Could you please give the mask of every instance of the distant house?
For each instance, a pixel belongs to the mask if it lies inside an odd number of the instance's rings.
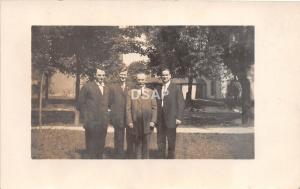
[[[210,80],[203,76],[193,80],[192,91],[192,99],[224,99],[227,95],[227,87],[230,81],[228,80]],[[58,98],[62,97],[65,98],[75,98],[75,77],[70,76],[57,72],[49,80],[49,98],[53,97]],[[136,61],[142,60],[147,62],[147,58],[135,53],[123,55],[119,57],[120,61],[127,65],[127,66]],[[184,98],[186,98],[186,94],[188,90],[188,78],[173,78],[172,81],[177,84],[181,86]],[[155,77],[147,77],[148,86],[153,87],[158,86],[161,82],[160,77],[155,76]],[[87,80],[81,79],[81,86]],[[37,75],[34,73],[33,71],[33,75]],[[38,95],[33,95],[33,97]]]
[[[210,80],[204,77],[200,77],[202,78],[195,79],[193,80],[192,87],[192,99],[222,99],[226,97],[226,91],[228,83],[228,81],[212,80]],[[173,78],[172,81],[173,82],[181,86],[184,99],[186,98],[186,94],[188,91],[188,78]],[[161,84],[161,80],[157,77],[152,77],[147,79],[147,81],[148,85],[153,86],[160,84]]]
[[[222,93],[222,85],[221,81],[217,80],[210,80],[204,77],[200,77],[202,78],[193,79],[192,88],[192,99],[220,99],[225,98],[225,94]],[[173,82],[181,86],[184,98],[186,98],[186,94],[188,91],[188,78],[175,78],[174,77]]]
[[[226,97],[228,81],[210,80],[204,77],[193,79],[192,90],[192,99],[222,99]],[[57,98],[61,97],[66,98],[75,98],[75,78],[58,72],[53,75],[50,79],[49,86],[49,98],[53,97]],[[172,81],[177,84],[181,86],[184,98],[186,98],[186,94],[188,90],[188,78],[173,78]],[[161,84],[160,78],[156,77],[149,77],[147,80],[148,86],[152,87],[156,87],[156,86]],[[81,85],[86,81],[82,78]]]

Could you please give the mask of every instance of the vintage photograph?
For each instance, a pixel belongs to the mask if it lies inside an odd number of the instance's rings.
[[[31,159],[122,159],[126,160],[145,159],[255,159],[254,103],[255,27],[250,25],[222,26],[189,25],[141,26],[45,26],[33,25],[31,31]]]

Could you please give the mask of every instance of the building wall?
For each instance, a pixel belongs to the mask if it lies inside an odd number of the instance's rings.
[[[206,84],[206,98],[216,99],[220,99],[225,98],[226,95],[225,94],[226,91],[222,90],[223,86],[223,83],[221,81],[217,80],[215,82],[215,92],[216,93],[212,94],[212,81],[204,77],[201,77],[202,82],[205,82]],[[186,78],[182,79],[176,79],[176,83],[182,85],[182,89],[184,97],[185,98],[186,98],[186,94],[188,90],[188,79]],[[192,99],[195,99],[196,97],[197,83],[198,83],[201,81],[199,79],[197,80],[194,79],[192,89]],[[225,83],[224,83],[225,86],[227,84]],[[200,90],[199,88],[198,90]]]
[[[75,77],[65,75],[61,73],[56,73],[51,77],[50,82],[49,98],[50,97],[75,97]]]
[[[52,97],[67,97],[74,98],[75,96],[75,77],[65,75],[61,73],[56,73],[51,77],[50,81],[50,85],[49,96]],[[215,91],[215,95],[211,95],[211,87],[212,81],[203,77],[202,79],[206,82],[206,96],[207,98],[216,99],[220,99],[225,98],[227,83],[227,82],[216,81]],[[185,100],[186,98],[186,94],[188,90],[188,80],[189,79],[186,78],[182,79],[175,79],[177,84],[181,85],[182,91]],[[196,99],[196,88],[197,80],[194,79],[192,89],[192,99]],[[81,80],[81,86],[85,81],[86,80]]]
[[[183,85],[182,86],[182,91],[184,99],[186,99],[186,94],[188,91],[188,86],[189,85],[185,84]],[[196,85],[193,85],[192,88],[192,99],[195,99],[196,89]]]
[[[221,99],[225,98],[226,95],[225,94],[226,90],[222,89],[224,88],[223,84],[224,85],[226,86],[226,82],[224,83],[223,81],[217,80],[215,82],[214,89],[215,91],[213,95],[212,92],[212,81],[204,77],[201,77],[201,79],[195,79],[193,80],[192,93],[192,99],[196,99],[196,91],[198,90],[202,90],[199,88],[197,89],[197,84],[201,83],[204,84],[205,82],[206,89],[205,98],[217,99]],[[186,98],[186,94],[188,90],[188,78],[174,78],[173,81],[179,85],[181,85],[184,98]],[[200,93],[202,92],[200,91],[199,91]]]

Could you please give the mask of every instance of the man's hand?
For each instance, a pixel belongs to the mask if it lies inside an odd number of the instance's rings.
[[[176,125],[178,125],[182,123],[181,120],[176,119]]]
[[[128,126],[129,128],[133,128],[133,123],[129,123]]]
[[[155,125],[155,123],[154,122],[150,122],[149,125],[150,125],[150,129],[153,131],[154,131]]]
[[[150,124],[150,127],[154,127],[155,125],[155,123],[154,122],[150,122],[149,126]]]

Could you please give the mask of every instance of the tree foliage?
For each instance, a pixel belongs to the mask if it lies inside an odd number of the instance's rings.
[[[149,74],[149,69],[148,62],[142,61],[134,61],[136,62],[132,62],[128,67],[128,74],[131,76],[135,76],[137,73],[142,72]]]
[[[174,77],[189,77],[189,90],[187,98],[191,98],[191,88],[193,78],[203,75],[208,78],[221,78],[228,77],[231,73],[238,78],[242,85],[243,118],[248,111],[251,104],[250,95],[250,82],[248,78],[250,70],[254,63],[254,27],[250,26],[185,26],[140,26],[136,27],[131,27],[127,28],[125,34],[129,37],[133,38],[145,35],[146,39],[143,48],[139,48],[135,49],[138,53],[149,56],[150,61],[149,65],[153,72],[159,72],[162,67],[168,67],[172,72]]]
[[[254,27],[250,26],[229,26],[227,27],[210,27],[209,38],[210,42],[212,46],[222,48],[223,52],[221,55],[224,63],[231,71],[234,75],[240,78],[247,76],[247,71],[254,63]]]
[[[135,49],[135,52],[149,57],[150,61],[149,65],[153,72],[159,72],[162,67],[168,67],[173,73],[174,77],[185,77],[190,74],[194,77],[204,75],[207,77],[218,77],[222,67],[222,60],[221,56],[223,52],[223,48],[215,47],[211,47],[208,40],[209,34],[209,27],[195,26],[166,26],[162,27],[150,26],[139,26],[135,27],[131,27],[127,28],[127,32],[123,32],[131,38],[141,37],[143,35],[147,36],[145,42],[140,47]]]
[[[38,70],[37,74],[39,78],[40,77],[44,74],[52,74],[56,71],[55,67],[55,63],[54,59],[55,55],[55,51],[53,45],[52,37],[47,29],[35,27],[32,27],[32,70]]]
[[[114,79],[115,78],[120,67],[124,66],[120,58],[121,53],[128,51],[124,48],[125,44],[122,35],[122,30],[115,26],[38,26],[34,26],[32,38],[33,44],[33,49],[37,49],[32,51],[33,63],[39,72],[45,64],[48,65],[47,60],[48,56],[46,52],[51,51],[51,66],[63,73],[69,75],[76,77],[76,92],[75,96],[77,97],[79,93],[80,83],[80,78],[88,77],[88,78],[93,79],[95,75],[95,69],[100,68],[106,70],[109,74],[109,80]],[[41,55],[44,59],[40,58]]]
[[[148,68],[155,74],[160,73],[161,68],[166,67],[170,69],[174,77],[189,77],[189,91],[191,96],[191,87],[193,78],[204,76],[208,78],[214,78],[225,77],[230,73],[236,76],[242,85],[242,97],[244,104],[249,104],[249,90],[250,90],[248,77],[250,68],[254,65],[254,27],[248,26],[133,26],[122,28],[114,26],[38,26],[32,27],[32,66],[41,73],[52,74],[56,69],[63,73],[76,76],[76,95],[78,92],[79,81],[80,77],[93,77],[95,68],[104,68],[109,74],[110,80],[114,80],[117,76],[118,71],[124,66],[119,55],[130,53],[138,53],[149,58]],[[141,68],[141,64],[137,62],[132,65],[130,69],[136,72]],[[140,38],[144,38],[144,40],[137,40]]]
[[[33,49],[39,49],[41,45],[48,42],[51,43],[53,52],[53,66],[63,73],[74,76],[79,73],[81,77],[92,76],[95,68],[102,68],[112,72],[116,71],[120,66],[123,67],[120,57],[120,53],[127,52],[129,48],[125,48],[125,44],[129,44],[124,42],[121,31],[117,26],[107,26],[103,27],[93,26],[35,26],[32,31],[38,31],[33,33]],[[39,58],[39,53],[33,52],[33,59]],[[46,52],[51,48],[45,47]],[[42,38],[38,36],[45,36]],[[44,51],[42,54],[46,54]]]
[[[91,77],[94,73],[95,68],[101,68],[109,70],[114,70],[116,64],[120,63],[118,51],[117,52],[118,47],[117,46],[120,40],[119,29],[116,27],[83,27],[73,26],[71,27],[58,27],[53,29],[57,31],[56,32],[55,49],[60,52],[60,58],[57,62],[63,61],[65,64],[60,64],[59,69],[61,72],[74,75],[80,73],[81,77],[85,77],[87,76]],[[75,57],[69,61],[64,61],[71,57]]]

